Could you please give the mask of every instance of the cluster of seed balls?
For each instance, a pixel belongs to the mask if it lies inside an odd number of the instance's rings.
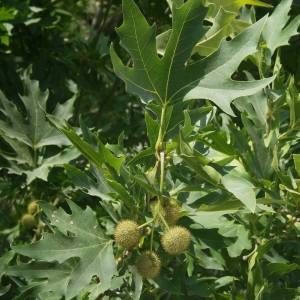
[[[38,205],[36,201],[33,201],[29,203],[27,207],[27,213],[22,216],[21,220],[21,224],[27,229],[31,229],[37,225],[37,223],[35,217],[35,216],[39,209]]]
[[[191,233],[184,227],[176,225],[176,221],[180,218],[180,208],[177,203],[168,202],[165,206],[160,209],[161,214],[165,220],[170,226],[164,233],[161,238],[161,244],[166,253],[173,255],[178,255],[184,252],[189,246],[191,239]],[[115,242],[126,249],[131,249],[138,245],[141,235],[141,231],[138,224],[132,220],[122,220],[116,225],[115,232]],[[154,278],[159,274],[161,267],[161,261],[158,255],[153,251],[146,251],[136,259],[135,265],[140,275],[145,278]],[[152,213],[156,209],[152,206]]]

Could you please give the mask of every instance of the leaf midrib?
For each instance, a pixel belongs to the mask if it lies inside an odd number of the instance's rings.
[[[100,246],[102,246],[101,248],[104,248],[106,244],[107,244],[111,241],[107,241],[107,242],[85,246],[72,248],[56,249],[44,249],[46,250],[40,249],[35,250],[39,253],[52,253],[72,251],[76,251],[86,249],[100,248]],[[71,255],[69,255],[67,259],[71,257],[75,257],[77,256]],[[24,253],[22,248],[19,251]],[[83,256],[78,256],[81,258],[85,255],[81,255]],[[53,261],[58,261],[56,260],[58,259],[53,259]],[[64,261],[64,258],[63,260],[57,260],[59,261]],[[50,242],[51,242],[51,240],[47,240]],[[30,250],[29,254],[31,252]],[[26,252],[28,253],[27,250]],[[34,252],[33,250],[32,252]],[[40,257],[39,255],[38,257]]]
[[[136,28],[136,24],[135,19],[133,15],[132,10],[130,15],[132,19],[134,26],[134,34],[136,41],[136,42],[138,49],[139,54],[141,58],[142,64],[143,62],[144,69],[147,75],[149,81],[153,88],[155,93],[160,100],[162,103],[163,101],[156,88],[153,82],[149,73],[148,72],[148,68],[147,70],[146,65],[144,61],[144,56],[143,58],[142,52],[140,48],[139,41]]]
[[[176,45],[174,48],[173,54],[171,57],[171,63],[170,61],[168,72],[166,86],[165,92],[165,96],[167,100],[172,99],[173,95],[169,96],[171,97],[166,97],[168,96],[168,92],[170,80],[171,72],[173,65],[174,60],[176,56],[177,49],[182,32],[183,29],[186,23],[187,23],[186,18],[189,14],[191,10],[191,6],[190,6],[185,15],[185,22],[182,22],[182,26],[181,27],[178,36],[177,34],[177,39],[175,45]]]
[[[76,235],[83,234],[83,235],[92,237],[93,239],[102,240],[107,240],[102,237],[98,236],[98,235],[88,231],[81,229],[78,225],[72,224],[72,225],[64,221],[64,217],[60,216],[58,216],[55,218],[51,216],[51,219],[53,219],[53,225],[57,226],[57,224],[55,224],[55,220],[60,220],[62,224],[64,224],[72,226],[72,228],[76,229],[77,231],[73,230],[75,231],[68,230],[68,231],[76,234]],[[100,225],[96,224],[98,228],[98,226]],[[69,215],[70,217],[73,215]]]

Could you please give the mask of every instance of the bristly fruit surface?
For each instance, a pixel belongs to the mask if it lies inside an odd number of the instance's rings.
[[[35,201],[33,201],[29,203],[27,207],[27,212],[32,215],[33,215],[37,212],[39,207],[38,206],[37,202]]]
[[[178,220],[181,216],[181,208],[175,200],[169,199],[171,200],[169,200],[162,204],[157,200],[153,203],[151,205],[151,211],[153,216],[159,215],[161,217],[159,218],[158,219],[161,224],[163,222],[160,218],[164,218],[165,222],[170,225],[175,225]]]
[[[164,233],[164,234],[161,239],[161,242],[162,246],[166,252],[172,255],[177,255],[185,251],[188,247],[190,243],[191,239],[191,233],[185,228],[181,226],[174,226],[170,228]]]
[[[166,222],[170,225],[175,225],[178,220],[181,216],[181,208],[176,201],[172,200],[170,200],[165,204],[164,208],[165,212],[165,218]]]
[[[139,242],[140,236],[141,236],[140,231],[136,222],[131,220],[121,220],[116,226],[115,231],[115,235],[114,233],[116,243],[127,249],[130,249],[136,246]]]
[[[36,225],[36,221],[34,217],[30,214],[25,214],[22,216],[21,223],[24,227],[28,229],[32,229]]]
[[[148,279],[154,278],[159,274],[161,267],[161,262],[159,257],[155,252],[151,251],[146,251],[146,252],[139,256],[136,261],[135,265],[140,275],[145,278],[150,278]]]

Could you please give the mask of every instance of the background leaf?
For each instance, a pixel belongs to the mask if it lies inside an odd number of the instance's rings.
[[[112,248],[112,242],[104,233],[97,221],[93,212],[90,208],[83,210],[70,201],[68,203],[72,211],[71,215],[67,214],[63,209],[55,210],[52,207],[45,203],[41,205],[52,225],[56,227],[53,234],[45,234],[43,239],[31,245],[21,245],[13,247],[15,251],[21,254],[32,258],[50,262],[56,261],[59,263],[58,268],[68,260],[73,259],[72,267],[72,271],[62,275],[66,283],[64,293],[65,299],[70,299],[77,295],[91,280],[93,276],[99,276],[102,292],[110,288],[111,280],[116,271],[116,266]],[[19,275],[24,271],[24,266],[22,266]],[[29,263],[27,270],[32,270]],[[53,271],[57,271],[55,267],[52,267]],[[38,272],[38,277],[41,276]],[[79,259],[74,261],[77,257]]]

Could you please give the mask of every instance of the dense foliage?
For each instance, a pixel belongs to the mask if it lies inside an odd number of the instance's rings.
[[[66,299],[209,299],[285,300],[300,299],[300,60],[299,46],[300,1],[216,0],[169,0],[165,1],[137,0],[96,0],[10,1],[2,0],[0,11],[0,298],[53,300]]]

